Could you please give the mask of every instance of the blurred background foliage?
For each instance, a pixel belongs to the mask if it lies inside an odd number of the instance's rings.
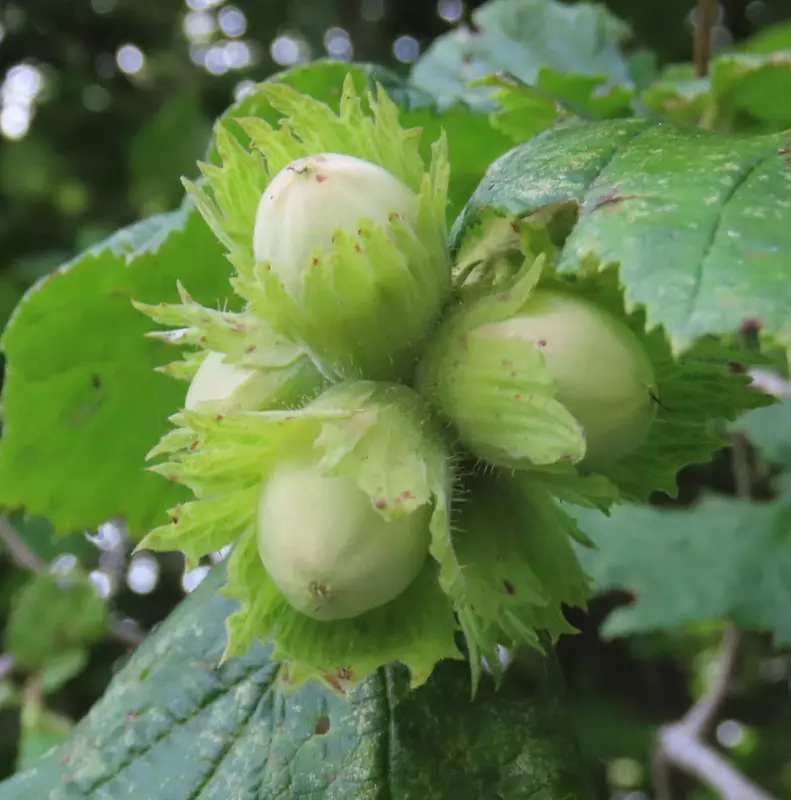
[[[177,207],[182,198],[179,176],[195,174],[195,162],[206,149],[213,119],[257,82],[279,69],[320,57],[378,62],[404,74],[437,36],[466,21],[480,2],[453,0],[207,0],[0,0],[0,326],[28,286],[79,252],[140,217]],[[0,551],[0,675],[12,675],[0,681],[0,780],[61,739],[100,696],[140,631],[150,631],[205,574],[207,565],[185,575],[180,557],[140,554],[132,558],[122,523],[109,522],[98,530],[54,540],[45,520],[10,519],[24,545]],[[718,642],[722,626],[697,624],[680,629],[606,640],[599,629],[610,611],[630,600],[627,593],[606,591],[594,600],[588,614],[573,617],[582,634],[562,640],[559,650],[568,678],[571,705],[583,749],[607,797],[642,800],[650,796],[649,753],[655,726],[680,717],[700,688]],[[750,633],[739,679],[715,736],[743,770],[779,797],[791,796],[791,664],[773,649],[768,637]],[[610,0],[605,4],[632,27],[634,38],[626,50],[647,80],[664,66],[691,60],[694,19],[691,0]],[[791,0],[725,0],[712,38],[715,52],[741,47],[748,38],[753,52],[791,48]],[[707,488],[729,491],[730,469],[726,455],[708,467],[684,471],[682,500],[689,503]],[[711,796],[688,785],[689,798]]]

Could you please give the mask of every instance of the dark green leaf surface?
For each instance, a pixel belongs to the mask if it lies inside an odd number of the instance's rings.
[[[442,107],[462,100],[474,104],[487,103],[492,93],[488,88],[470,88],[469,82],[496,72],[505,72],[527,83],[534,83],[541,67],[550,67],[558,72],[595,76],[612,84],[629,82],[628,66],[619,46],[629,34],[629,28],[601,5],[583,2],[569,5],[551,0],[494,0],[473,13],[473,29],[462,26],[436,39],[413,67],[411,78],[414,84],[435,97]]]
[[[193,177],[197,174],[196,161],[204,154],[211,135],[210,121],[203,114],[199,99],[188,91],[184,91],[167,100],[159,110],[138,131],[132,143],[129,155],[129,168],[131,180],[131,192],[138,213],[143,216],[167,210],[178,202],[182,193],[179,180],[182,175]]]
[[[173,348],[143,336],[153,325],[131,306],[132,297],[145,302],[176,301],[176,282],[179,278],[198,301],[214,307],[226,301],[230,268],[213,236],[195,211],[187,208],[136,224],[42,280],[26,296],[6,329],[2,343],[8,362],[3,396],[5,429],[0,449],[0,504],[49,518],[57,530],[65,532],[84,527],[92,528],[115,516],[125,517],[132,533],[144,532],[183,495],[179,488],[144,470],[144,456],[168,428],[167,418],[182,402],[187,387],[153,370],[176,356]]]
[[[786,342],[791,341],[791,266],[787,257],[791,244],[788,216],[791,205],[791,173],[784,148],[787,137],[781,134],[749,138],[735,138],[637,120],[569,124],[553,128],[510,151],[493,165],[467,206],[454,231],[457,239],[485,208],[493,207],[515,214],[526,214],[554,203],[572,202],[579,208],[579,219],[565,243],[559,270],[576,273],[583,264],[603,266],[618,262],[628,309],[645,306],[648,328],[663,325],[677,353],[703,335],[735,332],[748,319],[759,320],[765,331]]]
[[[614,509],[609,519],[584,510],[574,511],[582,529],[591,537],[599,549],[579,549],[580,558],[599,590],[624,589],[635,594],[635,604],[616,610],[605,623],[604,632],[610,636],[669,629],[700,621],[729,620],[745,628],[770,631],[779,645],[791,644],[791,530],[791,508],[782,502],[750,503],[731,498],[711,496],[689,510],[661,510],[645,506],[622,506]]]
[[[278,689],[277,668],[262,647],[254,646],[247,655],[216,667],[225,643],[224,621],[232,602],[216,592],[223,570],[216,569],[199,588],[138,651],[66,744],[45,757],[35,768],[0,785],[0,800],[118,800],[129,797],[150,800],[367,800],[479,800],[483,798],[561,800],[582,800],[591,797],[579,773],[579,755],[567,735],[553,682],[512,678],[498,694],[487,684],[471,702],[467,668],[457,663],[443,665],[425,687],[409,695],[401,671],[388,668],[364,683],[347,700],[311,685],[283,696]]]

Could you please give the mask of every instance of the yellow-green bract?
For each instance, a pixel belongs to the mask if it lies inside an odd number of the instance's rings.
[[[657,390],[651,362],[640,341],[626,325],[589,301],[562,291],[535,288],[541,264],[527,270],[508,288],[462,304],[443,325],[430,345],[418,372],[418,386],[432,398],[457,428],[462,443],[480,458],[499,466],[522,468],[549,466],[559,461],[581,462],[584,467],[595,468],[630,455],[646,439],[655,415]]]
[[[582,424],[585,437],[584,466],[593,467],[616,461],[630,454],[645,440],[656,413],[656,386],[651,363],[640,342],[628,327],[591,302],[558,291],[536,290],[515,317],[483,325],[471,334],[491,343],[493,353],[498,343],[508,340],[538,349],[543,356],[545,366],[556,384],[555,398]]]
[[[418,153],[418,132],[400,129],[394,104],[381,92],[364,107],[347,81],[337,115],[321,103],[276,83],[261,88],[261,95],[287,117],[277,129],[261,119],[236,120],[253,143],[248,149],[223,124],[217,134],[223,166],[203,165],[205,184],[188,188],[237,269],[231,285],[244,302],[241,312],[220,311],[199,305],[180,287],[181,303],[137,307],[172,331],[152,335],[195,348],[165,370],[191,382],[183,411],[170,418],[175,426],[149,455],[166,457],[150,469],[189,488],[194,499],[170,509],[170,523],[153,530],[140,546],[185,552],[189,563],[232,544],[225,592],[239,601],[239,610],[228,619],[228,656],[244,652],[256,638],[273,643],[275,657],[287,663],[290,683],[316,677],[335,688],[354,684],[384,664],[398,660],[410,669],[414,686],[425,680],[439,659],[460,657],[457,634],[463,634],[475,689],[484,658],[496,671],[498,646],[534,645],[568,630],[560,605],[583,603],[587,584],[569,542],[580,534],[552,497],[555,486],[529,476],[475,475],[456,447],[453,431],[438,423],[432,385],[417,383],[425,397],[407,384],[450,299],[451,281],[445,224],[448,169],[443,137],[434,145],[432,163],[426,171]],[[522,414],[535,428],[525,441],[540,448],[546,439],[569,439],[544,464],[584,449],[580,424],[554,399],[561,421],[547,426],[528,403]],[[589,483],[572,472],[560,474],[558,487],[565,497],[587,495]]]
[[[260,94],[288,119],[277,129],[259,117],[233,120],[253,143],[246,150],[226,124],[218,128],[218,146],[223,158],[222,166],[202,164],[204,184],[185,183],[204,218],[227,248],[238,275],[233,281],[234,290],[247,302],[247,310],[268,322],[276,332],[303,348],[328,379],[403,380],[409,378],[425,338],[438,319],[450,293],[451,279],[447,242],[446,211],[449,168],[444,134],[432,147],[432,162],[426,167],[420,154],[420,131],[400,128],[397,108],[382,90],[367,99],[370,113],[366,113],[350,79],[345,83],[337,116],[327,106],[277,82],[261,86]]]
[[[229,653],[243,652],[256,637],[271,639],[297,668],[317,673],[348,658],[357,676],[380,665],[383,651],[411,666],[417,681],[424,679],[437,659],[456,655],[450,578],[455,568],[450,543],[450,513],[453,461],[449,445],[426,403],[407,386],[367,381],[337,383],[300,409],[273,411],[234,411],[226,415],[186,410],[172,419],[179,426],[162,440],[152,455],[167,454],[168,460],[152,469],[191,488],[196,499],[173,509],[171,523],[152,531],[139,546],[157,549],[183,549],[191,561],[233,542],[227,591],[241,600],[241,607],[229,621]]]
[[[368,220],[389,235],[392,222],[399,218],[414,232],[419,209],[418,196],[393,175],[378,165],[352,156],[332,153],[323,153],[296,160],[282,169],[266,187],[257,209],[253,238],[253,251],[256,262],[267,264],[278,276],[290,295],[301,299],[306,272],[320,270],[325,259],[334,252],[337,230],[358,231],[360,220]]]

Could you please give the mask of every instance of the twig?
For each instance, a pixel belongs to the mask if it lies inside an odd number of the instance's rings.
[[[660,727],[652,756],[652,771],[657,800],[672,800],[673,796],[670,769],[674,767],[687,773],[719,793],[722,800],[774,800],[771,796],[749,780],[718,752],[704,741],[728,693],[736,668],[743,633],[734,625],[729,625],[724,632],[716,663],[716,672],[704,693],[680,721]],[[752,477],[749,464],[749,447],[745,438],[739,434],[732,437],[732,463],[736,496],[749,501],[753,492]]]
[[[729,626],[725,632],[717,661],[717,671],[711,684],[701,698],[679,722],[662,727],[659,732],[654,756],[655,786],[658,800],[669,800],[672,795],[667,767],[674,766],[697,778],[703,783],[718,792],[722,800],[772,800],[772,796],[766,793],[743,775],[726,759],[702,740],[708,732],[727,693],[735,669],[742,633],[734,626]]]
[[[124,625],[122,621],[111,618],[109,622],[111,636],[115,641],[131,650],[135,649],[143,642],[146,637],[144,632],[137,628]]]
[[[20,568],[33,573],[42,573],[46,568],[46,564],[26,543],[4,515],[0,519],[0,539],[5,547],[13,563]]]
[[[694,42],[694,58],[696,74],[699,77],[705,77],[708,73],[711,44],[711,35],[717,16],[718,4],[717,0],[698,0],[697,15]]]
[[[47,565],[43,559],[30,548],[5,515],[0,515],[0,541],[15,565],[33,574],[43,573],[47,569]],[[109,635],[117,642],[130,649],[136,648],[144,640],[145,635],[141,632],[124,625],[121,621],[110,619]]]
[[[730,434],[731,450],[731,460],[735,495],[744,500],[750,500],[753,496],[753,475],[750,464],[750,445],[745,435],[739,432],[734,432]]]

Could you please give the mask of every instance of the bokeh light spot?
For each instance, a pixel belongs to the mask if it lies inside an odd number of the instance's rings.
[[[717,726],[716,733],[716,737],[718,741],[723,747],[730,748],[736,747],[743,741],[745,734],[744,728],[740,723],[734,720],[724,720]]]
[[[159,576],[159,564],[153,556],[143,553],[134,556],[130,562],[127,570],[126,581],[131,590],[136,593],[141,595],[150,594],[155,588],[157,584]]]
[[[237,8],[232,6],[228,6],[221,9],[219,13],[218,18],[220,28],[225,35],[233,38],[242,36],[246,32],[247,21],[243,12]]]
[[[203,11],[191,11],[184,16],[183,25],[183,29],[185,37],[192,42],[199,42],[209,40],[216,30],[217,26],[214,16],[210,13]]]
[[[328,29],[324,36],[324,44],[328,53],[332,58],[340,60],[348,60],[352,58],[353,54],[353,47],[348,32],[342,28],[336,26]]]
[[[120,70],[127,74],[136,74],[144,67],[145,59],[143,52],[136,46],[132,44],[126,44],[117,49],[116,55],[116,62]]]
[[[412,63],[419,57],[420,51],[420,46],[418,41],[413,36],[405,35],[397,38],[393,45],[393,53],[396,59],[403,63]]]
[[[251,63],[252,59],[252,54],[249,46],[246,42],[240,41],[230,41],[225,44],[224,49],[224,56],[227,67],[231,69],[243,69]]]
[[[273,41],[270,48],[270,55],[275,63],[286,66],[294,64],[299,60],[300,54],[300,49],[298,41],[290,36],[280,36]]]
[[[439,0],[437,4],[437,12],[439,17],[445,21],[451,23],[459,21],[463,15],[464,7],[462,0]]]
[[[251,94],[255,89],[255,82],[251,80],[245,80],[238,83],[234,88],[233,96],[235,101],[237,102]]]
[[[89,579],[99,597],[106,598],[112,593],[112,582],[110,576],[99,570],[94,570],[89,575]]]

